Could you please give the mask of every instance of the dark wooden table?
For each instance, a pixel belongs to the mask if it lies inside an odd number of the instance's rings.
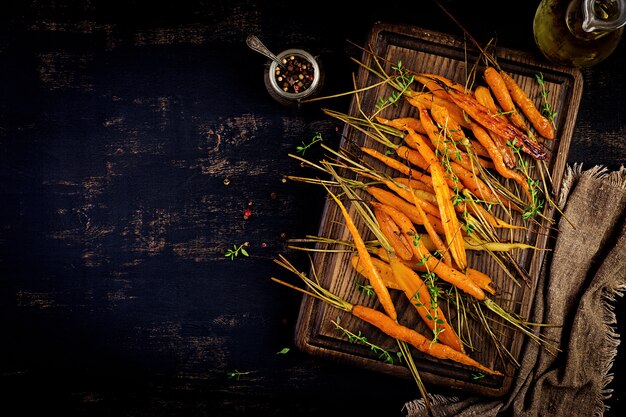
[[[180,1],[160,3],[144,1],[49,1],[3,2],[0,19],[0,371],[3,415],[163,416],[240,416],[403,415],[403,402],[419,397],[415,384],[307,355],[294,348],[293,335],[301,297],[269,279],[283,272],[272,261],[281,252],[305,263],[304,255],[287,250],[286,239],[317,232],[323,201],[322,190],[281,180],[299,169],[299,164],[287,155],[319,132],[330,147],[337,143],[342,126],[322,113],[320,103],[298,108],[285,108],[270,98],[263,84],[264,57],[249,50],[244,41],[249,32],[257,34],[275,51],[299,46],[318,54],[327,71],[323,94],[348,91],[356,66],[349,58],[361,56],[355,45],[365,40],[374,22],[406,23],[461,36],[459,28],[432,2],[387,1],[374,8],[362,2],[346,2],[347,14],[331,2]],[[617,169],[626,160],[626,46],[622,43],[609,59],[584,71],[584,91],[568,161]],[[497,35],[498,45],[536,53],[531,24],[538,1],[507,4],[491,1],[445,3],[475,37],[483,42]],[[624,411],[624,349],[621,345],[614,367],[609,417]],[[625,302],[616,302],[617,331],[624,335]],[[225,252],[244,243],[248,256],[226,257]],[[324,104],[344,111],[350,99],[343,97]]]

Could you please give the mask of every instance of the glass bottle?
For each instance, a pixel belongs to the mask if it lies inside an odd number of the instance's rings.
[[[596,64],[607,58],[615,49],[619,43],[626,23],[626,0],[542,0],[536,11],[533,24],[534,35],[536,44],[545,57],[557,64],[578,67],[588,67]]]

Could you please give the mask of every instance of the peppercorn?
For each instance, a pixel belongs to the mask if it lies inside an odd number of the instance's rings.
[[[277,67],[274,75],[278,86],[285,92],[294,94],[302,92],[309,88],[312,84],[315,76],[313,65],[304,58],[298,55],[290,55],[290,56],[282,59],[284,68]]]

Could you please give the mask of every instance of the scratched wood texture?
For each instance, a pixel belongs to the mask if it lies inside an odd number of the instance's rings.
[[[349,58],[360,53],[349,41],[363,42],[376,21],[406,23],[459,35],[458,28],[432,3],[389,1],[384,8],[365,7],[359,2],[348,2],[350,18],[323,1],[310,4],[308,13],[293,9],[293,2],[277,1],[265,4],[251,0],[183,1],[161,4],[143,0],[113,1],[5,1],[0,7],[0,341],[1,409],[14,415],[165,416],[314,416],[336,413],[403,415],[402,404],[419,396],[416,387],[405,380],[327,361],[298,351],[293,339],[301,296],[269,280],[282,272],[272,261],[278,253],[290,253],[295,262],[306,266],[305,256],[286,249],[286,239],[317,231],[323,205],[322,191],[283,181],[283,175],[299,171],[299,163],[287,155],[320,131],[329,147],[338,143],[342,128],[321,113],[322,103],[290,110],[273,101],[262,86],[265,58],[247,49],[244,40],[248,33],[257,33],[271,48],[305,47],[317,52],[327,68],[324,93],[346,92],[356,69]],[[568,161],[617,168],[626,156],[626,50],[623,43],[609,60],[584,72],[584,92]],[[529,26],[537,2],[520,3],[513,23],[494,2],[484,1],[476,8],[463,4],[451,5],[470,31],[483,40],[498,34],[498,42],[516,50],[535,50]],[[625,398],[623,376],[616,371],[609,415],[619,415]],[[248,242],[249,257],[225,258],[228,248]],[[624,300],[617,300],[618,331],[624,334]],[[624,369],[624,350],[621,346],[614,369]],[[348,99],[337,98],[332,106],[348,108]],[[240,378],[227,378],[231,371],[242,371]],[[373,386],[380,397],[371,399]]]

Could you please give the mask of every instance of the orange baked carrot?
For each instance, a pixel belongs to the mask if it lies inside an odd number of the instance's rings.
[[[372,257],[371,260],[377,270],[379,274],[383,279],[387,288],[395,290],[402,290],[396,281],[390,268],[389,264],[381,259],[376,257]],[[359,255],[353,255],[351,258],[351,263],[353,267],[359,274],[363,275],[366,279],[370,280],[371,273],[360,260]],[[382,246],[380,249],[384,250],[386,255],[388,253]]]
[[[440,214],[435,197],[435,201],[430,200],[430,193],[425,193],[418,190],[413,191],[402,186],[402,184],[399,185],[390,180],[383,180],[384,184],[392,191],[402,198],[409,202],[417,205],[427,213],[435,217],[440,218]]]
[[[449,171],[444,173],[448,186],[453,190],[460,191],[464,188],[469,188],[475,196],[477,196],[486,201],[496,204],[499,200],[490,188],[474,173],[472,169],[467,169],[455,161],[448,161],[448,166],[456,178],[451,177]],[[429,151],[428,146],[422,135],[408,129],[405,141],[409,146],[419,151],[430,165],[434,161],[440,162],[434,152]],[[426,109],[419,110],[424,113],[424,119],[426,120],[430,118]],[[428,120],[425,124],[429,124]],[[432,179],[432,171],[431,173],[431,181]]]
[[[492,280],[490,276],[476,269],[468,267],[465,272],[468,278],[485,291],[495,296],[496,291],[492,286]],[[430,271],[427,265],[423,264],[423,259],[415,257],[408,261],[403,261],[408,267],[415,271],[424,273],[429,272],[433,272],[437,274],[437,270]],[[429,239],[431,238],[426,234],[418,234],[419,244],[425,247],[428,252],[437,250]],[[382,247],[375,250],[379,258],[372,258],[374,259],[378,259],[386,264],[389,262],[389,257],[387,251]]]
[[[450,257],[450,253],[447,248],[440,235],[436,232],[426,214],[418,204],[415,204],[418,214],[421,216],[422,224],[426,230],[426,232],[430,238],[430,242],[435,246],[435,250],[439,252],[445,263],[452,266],[452,260]],[[393,216],[395,208],[373,201],[369,203],[380,211],[386,212],[388,216]],[[408,236],[413,239],[420,236],[415,229],[411,229],[409,234],[405,233],[404,235]],[[410,245],[414,244],[411,242],[408,247],[411,252],[408,258],[403,258],[403,260],[409,260],[413,258],[413,251]]]
[[[506,140],[493,132],[489,132],[501,155],[504,162],[508,168],[513,169],[517,168],[517,158],[512,148],[506,144]],[[477,86],[474,91],[477,101],[487,107],[490,112],[497,115],[500,114],[500,110],[494,100],[489,89],[483,86]]]
[[[415,204],[417,212],[421,219],[422,224],[435,247],[435,251],[439,253],[446,264],[452,266],[452,261],[450,253],[446,245],[443,241],[439,233],[436,232],[425,213],[419,205]],[[410,228],[407,223],[404,228],[404,232],[409,235],[414,239],[419,236],[416,230]],[[389,215],[394,216],[393,208],[382,207],[382,210],[387,209]]]
[[[389,126],[397,128],[395,129],[404,130],[407,126],[414,130],[421,133],[426,133],[418,118],[412,117],[403,117],[392,119],[387,119],[380,116],[376,116],[376,120],[380,123]]]
[[[413,203],[411,203],[391,192],[378,187],[371,186],[366,188],[366,191],[381,203],[391,206],[404,213],[416,224],[422,224],[422,220]],[[429,220],[433,227],[438,233],[443,234],[444,230],[442,225],[441,220],[431,215],[427,214]]]
[[[452,257],[456,263],[463,271],[467,266],[467,261],[462,237],[461,228],[452,200],[452,194],[445,178],[445,171],[435,153],[420,142],[419,151],[425,159],[429,162],[431,176],[436,195],[446,242]],[[426,109],[422,108],[420,111],[420,120],[422,120],[422,116],[429,119]],[[415,137],[418,144],[422,138]],[[413,133],[409,131],[409,137]]]
[[[398,147],[397,152],[398,156],[405,159],[416,166],[421,168],[430,174],[430,162],[427,161],[419,150],[420,145],[428,147],[429,143],[425,141],[418,140],[423,138],[419,133],[409,130],[405,137],[405,141],[409,147],[403,146]],[[446,181],[449,187],[453,189],[455,188],[462,189],[464,188],[463,184],[455,180],[451,175],[447,174],[446,177]],[[432,187],[432,179],[429,175],[429,183]]]
[[[440,339],[444,343],[459,351],[463,351],[462,343],[447,321],[443,313],[431,297],[426,285],[417,274],[401,261],[409,261],[413,257],[412,244],[398,226],[382,204],[372,204],[374,211],[382,232],[386,236],[394,251],[388,254],[389,263],[396,283],[404,292],[407,297],[416,308],[418,312],[427,325]]]
[[[396,256],[403,260],[408,260],[412,258],[413,254],[411,246],[411,243],[401,231],[397,225],[390,216],[377,205],[372,205],[374,213],[380,229],[387,239],[393,249]]]
[[[430,176],[418,170],[413,168],[390,156],[377,151],[377,150],[367,147],[361,147],[360,149],[365,153],[380,161],[387,166],[409,177],[423,182],[428,185],[432,186],[432,180]]]
[[[416,206],[421,217],[422,217],[423,225],[426,231],[434,245],[435,245],[436,249],[441,256],[443,260],[447,265],[452,266],[452,259],[449,251],[441,237],[433,228],[421,207]]]
[[[466,354],[458,351],[444,344],[432,341],[418,332],[403,325],[391,319],[386,315],[377,310],[361,305],[352,305],[351,314],[371,324],[390,336],[408,343],[420,351],[439,359],[449,360],[478,369],[484,372],[494,375],[502,375],[499,371],[488,368]]]
[[[433,103],[430,112],[433,120],[441,127],[445,129],[445,133],[449,135],[450,138],[459,144],[467,144],[469,141],[464,132],[460,124],[453,118],[451,116],[447,108],[436,103]]]
[[[467,120],[459,106],[449,99],[429,93],[423,93],[419,94],[415,94],[405,97],[408,103],[417,108],[421,105],[430,110],[434,104],[444,107],[448,110],[449,115],[460,125],[465,128],[468,128]],[[426,133],[425,131],[419,133]]]
[[[429,271],[437,274],[440,278],[479,300],[484,300],[486,296],[482,288],[464,273],[454,268],[447,265],[430,253],[425,246],[420,244],[419,240],[413,239],[413,243],[412,248],[416,259],[426,267]],[[416,234],[412,220],[403,211],[391,209],[387,208],[386,210],[403,232],[410,238]]]
[[[407,298],[416,309],[423,321],[436,337],[436,341],[448,346],[459,352],[464,352],[463,344],[454,329],[448,321],[443,311],[440,307],[438,301],[431,296],[428,286],[416,272],[408,267],[405,263],[398,261],[397,258],[392,258],[390,265],[394,278],[399,287],[401,287]]]
[[[397,177],[392,177],[392,181],[403,185],[408,186],[415,191],[416,190],[432,195],[434,198],[434,190],[431,185],[427,185],[421,181],[413,179],[414,178],[395,176]],[[428,201],[433,201],[429,199]]]
[[[447,90],[449,97],[473,119],[487,129],[501,136],[517,146],[521,146],[523,151],[530,155],[535,159],[540,160],[545,160],[547,156],[545,149],[537,142],[511,123],[504,120],[496,115],[490,113],[488,109],[477,101],[474,97],[462,93],[452,88],[447,88],[446,84],[440,83],[441,87]]]
[[[433,208],[438,211],[436,197],[433,189],[420,188],[422,183],[421,182],[410,178],[402,177],[394,177],[396,178],[384,182],[390,189],[409,202],[414,202],[414,198],[418,199],[421,206],[428,212],[434,216],[439,218],[439,213],[434,214]]]
[[[396,148],[396,154],[402,159],[407,161],[411,164],[425,171],[428,171],[429,165],[423,157],[418,151],[405,145],[401,145]]]
[[[329,194],[338,206],[345,220],[346,226],[354,241],[354,244],[360,257],[366,268],[370,270],[371,276],[370,283],[388,317],[395,321],[397,318],[397,314],[394,303],[386,286],[383,280],[372,261],[366,245],[361,236],[360,233],[351,216],[344,205],[336,195],[329,191]]]
[[[465,353],[456,350],[444,344],[429,339],[415,330],[411,329],[395,320],[385,313],[374,308],[358,304],[352,304],[336,296],[327,290],[319,286],[315,281],[308,279],[305,275],[300,273],[291,265],[282,259],[279,263],[298,275],[314,292],[304,290],[273,277],[272,280],[316,298],[367,322],[387,335],[397,340],[406,342],[421,352],[442,360],[450,360],[460,364],[475,368],[487,373],[495,375],[503,375],[498,371],[490,368],[475,360]]]
[[[433,185],[435,188],[441,220],[443,226],[447,244],[452,257],[457,265],[461,270],[465,270],[467,266],[466,252],[463,244],[462,227],[457,217],[452,201],[452,196],[444,178],[443,169],[437,165],[431,165],[431,176],[433,179]]]
[[[512,98],[526,116],[537,132],[543,137],[547,139],[555,139],[555,134],[553,124],[540,112],[534,103],[512,77],[505,72],[501,70],[500,73],[510,93]]]
[[[528,181],[525,177],[518,172],[507,167],[499,150],[486,130],[481,126],[475,123],[472,126],[472,131],[475,137],[487,148],[491,155],[495,165],[497,172],[505,178],[513,179],[521,188],[524,192],[528,202],[532,203],[532,198]]]
[[[432,90],[437,90],[441,88],[441,84],[445,84],[447,88],[443,90],[446,92],[450,89],[454,89],[462,93],[465,93],[465,87],[449,78],[435,73],[421,73],[416,75],[415,76],[415,80],[421,83],[434,94],[436,92]],[[443,98],[447,98],[445,93],[435,94]],[[433,80],[437,81],[433,85]]]
[[[472,171],[474,163],[482,163],[486,167],[491,167],[491,163],[484,161],[472,161],[467,153],[460,151],[454,144],[449,143],[439,127],[435,123],[431,115],[425,107],[420,106],[419,111],[419,117],[425,130],[427,136],[437,152],[446,156],[451,163],[455,163],[461,165],[464,169]],[[414,131],[407,129],[410,135]]]
[[[474,205],[466,205],[464,201],[459,201],[454,207],[457,213],[462,216],[468,211],[473,213],[486,220],[494,227],[501,228],[499,227],[507,228],[512,226],[498,218],[478,204]],[[435,205],[438,204],[433,190],[425,190],[420,181],[419,181],[404,177],[394,177],[393,182],[411,189],[420,199]],[[414,188],[416,187],[422,187],[422,189]],[[404,197],[408,200],[411,201],[411,199]]]
[[[518,111],[505,82],[501,74],[496,68],[489,66],[483,71],[484,78],[491,91],[507,116],[515,126],[524,131],[528,131],[528,126],[525,120]]]
[[[434,102],[430,111],[432,118],[454,142],[460,153],[462,160],[469,160],[469,151],[476,155],[475,161],[482,166],[488,168],[493,168],[493,163],[489,160],[490,156],[479,142],[473,141],[467,136],[465,131],[461,125],[450,113],[448,108]],[[472,126],[469,121],[465,126],[468,128]],[[460,159],[458,157],[454,159]]]

